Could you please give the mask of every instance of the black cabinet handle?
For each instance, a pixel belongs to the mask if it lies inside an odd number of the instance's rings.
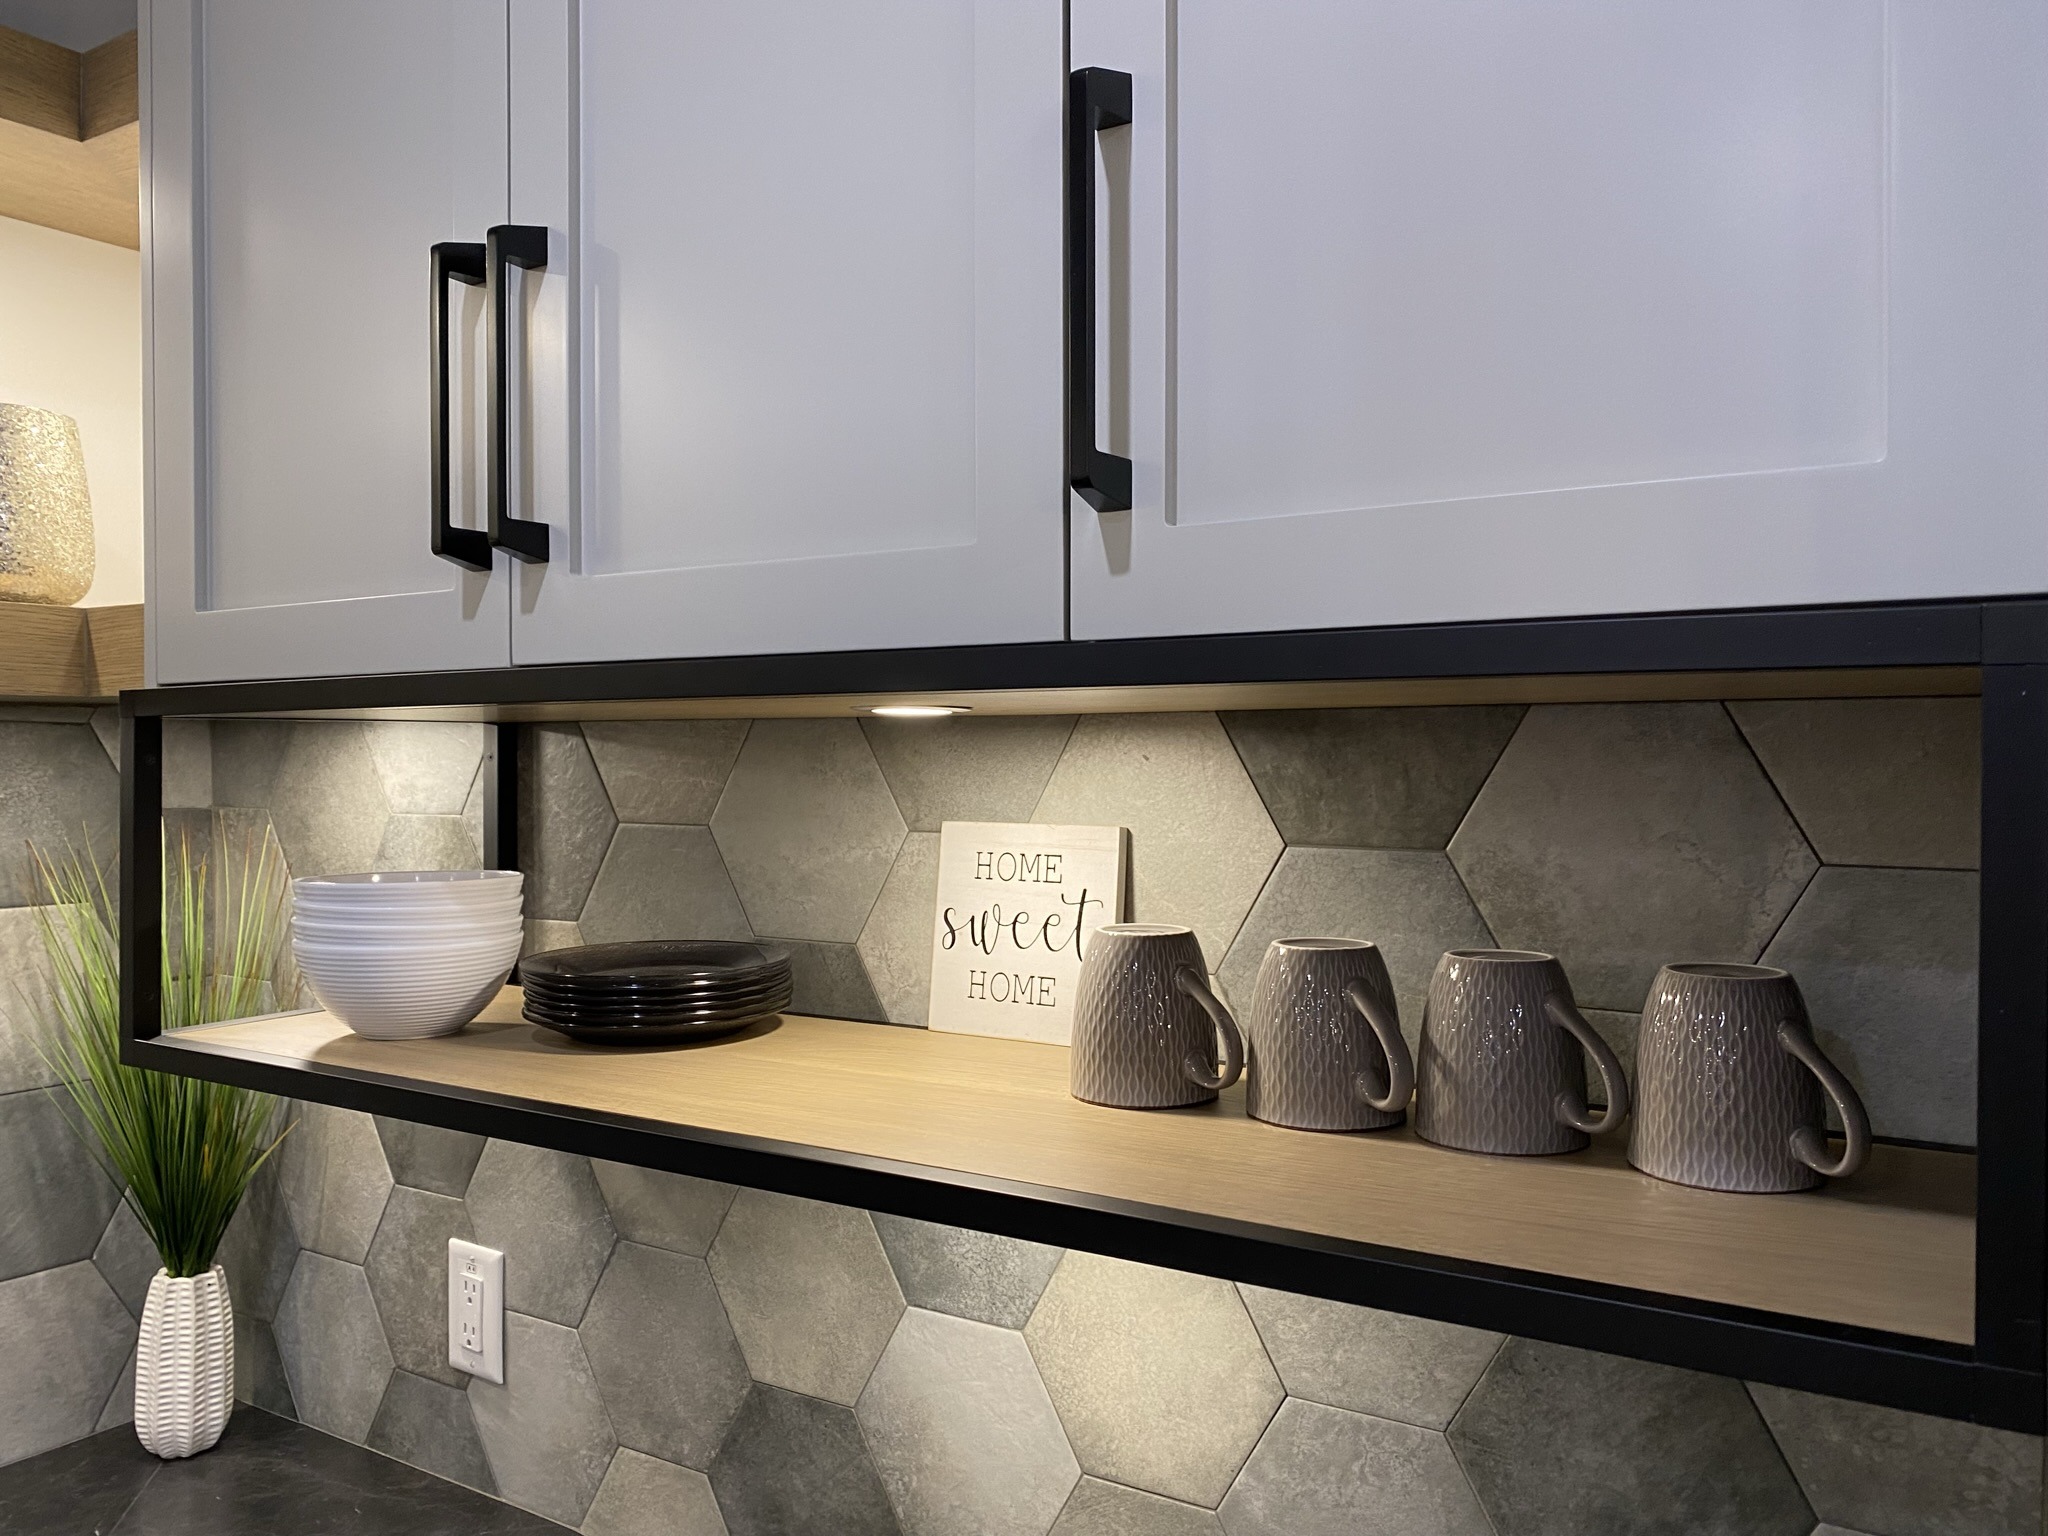
[[[1099,449],[1095,442],[1095,141],[1101,131],[1132,122],[1132,76],[1100,67],[1074,70],[1069,77],[1066,153],[1068,320],[1067,445],[1070,486],[1097,512],[1122,511],[1131,507],[1132,461]]]
[[[454,526],[451,515],[450,414],[451,395],[448,335],[450,317],[449,282],[453,280],[471,286],[485,283],[485,246],[477,243],[443,242],[431,246],[430,344],[432,409],[430,446],[432,519],[429,544],[434,555],[473,570],[490,571],[493,561],[490,538],[484,531]]]
[[[507,515],[511,397],[508,348],[511,286],[508,268],[533,269],[547,265],[548,237],[544,226],[501,225],[486,231],[487,308],[492,365],[490,380],[487,500],[489,541],[527,563],[546,563],[549,555],[548,524]]]

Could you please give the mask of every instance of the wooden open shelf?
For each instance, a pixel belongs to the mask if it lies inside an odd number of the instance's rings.
[[[86,703],[110,701],[121,690],[143,686],[143,609],[141,604],[83,608],[0,601],[0,702]]]
[[[1406,1131],[1343,1135],[1292,1132],[1248,1119],[1238,1091],[1205,1108],[1134,1113],[1085,1105],[1069,1096],[1065,1048],[796,1016],[727,1040],[667,1049],[584,1048],[519,1020],[520,991],[508,987],[466,1033],[431,1041],[369,1042],[324,1012],[281,1015],[164,1035],[155,1043],[182,1053],[231,1055],[330,1074],[555,1109],[888,1164],[936,1179],[988,1180],[1068,1205],[1138,1207],[1195,1223],[1234,1223],[1964,1345],[1973,1340],[1975,1157],[1881,1146],[1858,1177],[1810,1195],[1743,1196],[1684,1189],[1634,1171],[1614,1138],[1572,1157],[1513,1159],[1457,1153],[1422,1143]]]

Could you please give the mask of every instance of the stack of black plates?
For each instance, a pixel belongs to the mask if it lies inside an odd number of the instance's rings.
[[[760,944],[723,941],[650,941],[559,949],[531,956],[520,963],[520,978],[525,988],[524,1016],[530,1021],[580,1040],[609,1044],[654,1044],[730,1033],[781,1011],[791,1001],[791,959],[786,950]]]

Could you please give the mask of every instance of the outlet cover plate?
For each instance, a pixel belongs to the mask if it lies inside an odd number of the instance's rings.
[[[452,1237],[448,1245],[448,1311],[449,1363],[457,1369],[497,1384],[504,1381],[503,1325],[504,1253]]]

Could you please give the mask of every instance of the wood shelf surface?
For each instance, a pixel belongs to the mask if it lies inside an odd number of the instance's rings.
[[[121,689],[141,687],[143,668],[142,605],[123,605],[86,608],[0,601],[0,702],[94,703],[112,700]]]
[[[1967,1154],[1880,1146],[1858,1177],[1807,1195],[1744,1196],[1694,1190],[1657,1181],[1627,1165],[1618,1136],[1574,1156],[1521,1159],[1459,1153],[1422,1143],[1407,1130],[1336,1136],[1289,1131],[1248,1119],[1238,1090],[1201,1109],[1137,1112],[1088,1106],[1070,1097],[1065,1048],[791,1015],[737,1037],[680,1048],[602,1049],[580,1046],[519,1020],[520,991],[507,987],[467,1032],[437,1040],[387,1042],[362,1039],[323,1011],[280,1015],[158,1037],[181,1051],[233,1053],[328,1073],[738,1137],[1024,1186],[1070,1202],[1116,1201],[1195,1219],[1232,1222],[1958,1344],[1973,1339],[1975,1158]]]

